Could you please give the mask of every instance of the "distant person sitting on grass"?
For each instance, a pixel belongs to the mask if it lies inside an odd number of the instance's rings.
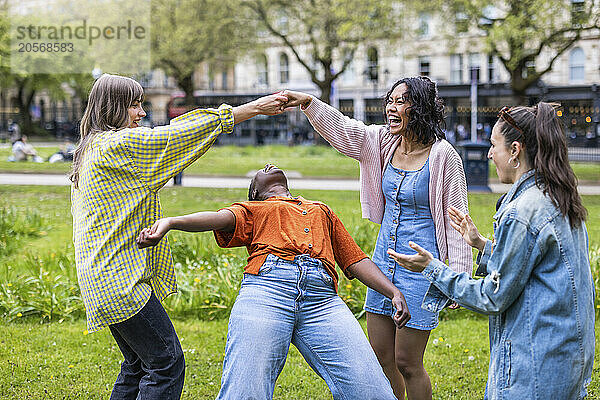
[[[64,162],[73,162],[73,154],[75,150],[75,146],[70,140],[66,140],[63,145],[60,146],[58,151],[49,157],[48,161],[49,163]]]
[[[36,162],[43,162],[43,159],[38,155],[36,151],[31,144],[28,143],[28,139],[26,135],[23,135],[15,141],[12,146],[12,156],[9,156],[8,161],[17,161],[15,162],[24,161],[28,161],[30,160]]]
[[[284,366],[290,343],[294,344],[315,372],[324,379],[335,399],[395,399],[390,385],[359,323],[337,293],[336,262],[348,277],[354,277],[388,297],[396,309],[393,320],[400,329],[411,318],[403,295],[356,244],[339,219],[326,204],[291,196],[284,172],[270,163],[257,172],[251,183],[247,202],[237,203],[216,212],[204,212],[157,220],[152,227],[141,230],[138,240],[139,247],[155,246],[170,229],[192,232],[213,231],[218,245],[222,247],[246,246],[249,254],[240,291],[230,315],[221,386],[218,399],[271,399],[277,378]]]

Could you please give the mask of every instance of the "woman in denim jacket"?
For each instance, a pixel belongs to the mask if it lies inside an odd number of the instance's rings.
[[[431,310],[440,310],[450,299],[464,307],[490,316],[490,363],[486,393],[486,399],[583,399],[587,394],[586,388],[591,379],[594,350],[594,291],[588,253],[588,238],[585,225],[586,211],[578,194],[575,176],[569,164],[565,135],[553,104],[540,103],[533,107],[502,108],[491,136],[491,146],[488,156],[495,162],[500,180],[514,185],[502,200],[494,217],[494,242],[482,237],[469,216],[455,209],[450,210],[454,228],[461,232],[466,242],[479,250],[479,273],[484,275],[484,279],[474,280],[465,273],[456,273],[415,243],[410,246],[418,252],[413,255],[405,255],[389,250],[389,254],[409,270],[420,272],[432,283],[421,307]]]

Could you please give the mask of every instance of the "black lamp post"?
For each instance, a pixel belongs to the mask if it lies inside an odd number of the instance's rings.
[[[490,146],[487,141],[478,142],[476,129],[477,121],[477,103],[478,97],[477,93],[478,85],[478,68],[471,68],[471,140],[457,143],[457,149],[462,159],[467,182],[468,190],[475,191],[492,192],[488,185],[489,164],[487,154]]]

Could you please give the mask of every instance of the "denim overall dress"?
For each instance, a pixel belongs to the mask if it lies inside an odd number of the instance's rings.
[[[379,232],[373,257],[373,261],[403,294],[406,300],[411,317],[406,326],[412,328],[422,330],[432,330],[438,325],[438,313],[434,313],[421,308],[422,301],[430,285],[429,281],[420,273],[412,272],[398,265],[387,253],[388,247],[402,254],[415,254],[414,250],[408,246],[408,241],[413,241],[433,254],[434,258],[439,259],[439,252],[437,246],[434,224],[430,209],[429,198],[429,181],[430,177],[429,158],[420,169],[415,171],[407,171],[394,167],[389,161],[383,174],[382,187],[386,202],[383,220]],[[367,292],[364,309],[368,312],[392,316],[395,311],[390,300],[379,293],[369,288]]]

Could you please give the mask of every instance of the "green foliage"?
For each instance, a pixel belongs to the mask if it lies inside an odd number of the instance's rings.
[[[84,316],[74,265],[69,212],[68,187],[0,187],[0,195],[4,204],[0,210],[0,315],[10,321],[25,318],[41,322],[80,318]],[[217,246],[211,233],[193,234],[173,231],[168,237],[172,250],[179,289],[178,293],[167,298],[165,305],[172,316],[205,320],[226,318],[236,298],[247,255],[245,248],[222,249]],[[246,190],[240,189],[166,188],[160,193],[165,215],[178,215],[204,210],[214,210],[245,198]],[[367,254],[372,254],[379,226],[361,218],[357,192],[327,191],[306,191],[301,194],[308,199],[319,199],[329,204],[342,220],[350,234]],[[600,290],[600,196],[584,196],[583,201],[589,212],[587,224],[590,241],[590,260],[596,289]],[[484,236],[491,236],[494,205],[498,195],[470,194],[469,199],[471,215]],[[339,293],[355,315],[361,316],[366,287],[357,280],[349,280],[340,272]],[[454,312],[442,313],[441,319],[453,319],[460,315]],[[600,306],[600,291],[596,298],[596,304]],[[251,153],[251,149],[240,149]]]
[[[600,245],[590,249],[590,254],[589,252],[590,259],[590,263],[595,290],[596,319],[596,320],[600,320]]]
[[[65,250],[38,255],[27,254],[22,261],[16,264],[6,264],[2,273],[4,279],[0,287],[0,314],[4,315],[9,321],[30,317],[41,322],[62,321],[66,319],[81,318],[85,313],[73,265],[72,247]]]
[[[372,42],[384,38],[389,42],[399,38],[402,32],[399,15],[399,8],[397,3],[387,0],[366,1],[360,0],[337,0],[322,2],[310,0],[282,0],[275,2],[264,0],[244,0],[242,4],[251,9],[264,28],[265,32],[289,49],[321,91],[320,99],[328,103],[332,84],[349,66],[359,45]]]
[[[496,57],[510,74],[511,86],[516,95],[525,96],[525,90],[533,85],[553,67],[555,62],[582,37],[600,27],[600,16],[597,11],[598,1],[573,2],[558,0],[509,0],[500,2],[489,0],[454,0],[439,2],[437,7],[430,3],[422,3],[421,7],[427,9],[438,9],[456,23],[465,21],[471,25],[471,33],[482,32],[485,36],[486,51]],[[444,18],[440,29],[445,29],[448,36],[455,40],[458,36],[453,24],[448,24],[448,18]]]
[[[152,32],[152,62],[154,67],[163,69],[167,75],[175,78],[179,86],[188,96],[192,96],[194,88],[192,78],[194,72],[203,61],[214,67],[226,69],[231,66],[238,56],[254,45],[253,23],[245,17],[239,4],[233,0],[153,0],[151,4]],[[214,72],[209,70],[209,76]]]
[[[38,237],[42,232],[42,220],[40,214],[33,210],[27,213],[21,213],[13,206],[2,205],[0,202],[0,259],[13,253],[22,246],[23,237]]]

